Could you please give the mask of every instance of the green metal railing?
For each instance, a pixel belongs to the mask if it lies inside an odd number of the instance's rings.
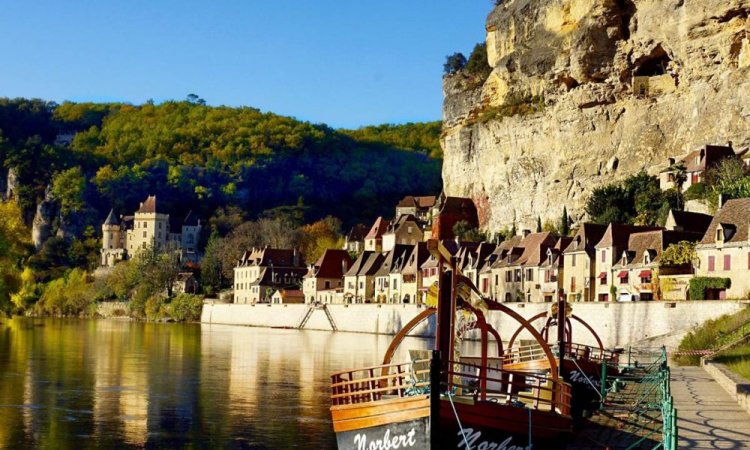
[[[648,429],[644,426],[638,440],[627,448],[630,449],[642,446],[646,439],[658,442],[651,449],[676,450],[678,440],[677,417],[670,386],[670,370],[668,366],[666,349],[662,347],[658,349],[629,349],[626,363],[620,365],[620,375],[607,376],[605,366],[602,367],[601,382],[601,394],[604,400],[603,407],[609,401],[623,403],[637,423],[652,424],[661,422],[661,426]],[[623,390],[629,391],[627,396],[622,395]],[[661,435],[659,440],[659,430]]]

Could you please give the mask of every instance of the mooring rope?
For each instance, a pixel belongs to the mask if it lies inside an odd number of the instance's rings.
[[[600,400],[603,404],[604,400],[599,390],[593,383],[578,364],[576,360],[572,358],[570,360],[575,364],[581,374],[591,386],[600,398]]]
[[[467,450],[471,450],[471,447],[467,439],[466,434],[461,423],[456,409],[453,400],[453,394],[448,390],[447,394],[455,416],[463,439]]]

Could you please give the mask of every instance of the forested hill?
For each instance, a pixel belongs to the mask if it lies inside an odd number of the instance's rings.
[[[172,211],[196,210],[204,219],[211,217],[220,209],[239,207],[247,218],[291,212],[307,223],[329,214],[338,217],[347,225],[361,221],[368,222],[377,215],[390,213],[396,201],[405,194],[435,194],[441,190],[439,147],[440,123],[391,125],[351,130],[339,130],[245,107],[240,108],[207,106],[199,98],[182,101],[137,105],[121,104],[67,103],[60,105],[39,100],[0,99],[0,184],[5,182],[4,173],[13,168],[18,180],[17,197],[29,220],[48,184],[64,210],[87,222],[96,223],[113,207],[118,213],[132,212],[148,194],[158,194],[160,203]],[[74,133],[71,145],[54,144],[57,137]]]

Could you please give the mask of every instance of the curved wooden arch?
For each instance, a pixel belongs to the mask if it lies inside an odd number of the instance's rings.
[[[512,348],[515,341],[518,336],[522,331],[523,330],[523,326],[519,326],[512,336],[509,341],[508,348]],[[541,312],[529,319],[529,323],[532,323],[537,320],[547,315],[547,312]]]
[[[383,365],[389,364],[396,350],[402,341],[417,325],[431,316],[437,313],[436,308],[431,307],[421,312],[409,322],[395,335],[384,356]]]
[[[589,331],[596,341],[600,350],[604,350],[603,343],[599,336],[596,332],[589,324],[579,317],[574,314],[570,317],[576,320],[584,326]],[[572,326],[570,318],[566,318],[566,331],[567,337],[566,339],[569,343],[572,342]],[[508,348],[512,348],[516,339],[523,329],[524,327],[520,326],[514,333],[509,341]],[[548,314],[545,312],[541,312],[529,319],[529,322],[532,323]],[[549,324],[549,320],[542,329],[542,333],[545,340],[547,340],[547,333]]]
[[[603,343],[599,336],[591,326],[586,322],[582,319],[575,315],[570,316],[576,320],[580,322],[583,326],[587,328],[589,331],[594,337],[597,342],[599,349],[603,351],[604,349]]]

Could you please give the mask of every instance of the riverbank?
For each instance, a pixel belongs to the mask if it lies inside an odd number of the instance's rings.
[[[589,324],[597,331],[605,347],[620,347],[631,345],[667,346],[674,349],[686,332],[707,320],[736,312],[750,305],[748,301],[687,301],[681,302],[587,303],[573,304],[573,314]],[[328,305],[324,308],[317,308],[302,304],[269,304],[247,305],[205,302],[201,318],[201,323],[262,327],[319,330],[392,335],[399,331],[416,316],[425,310],[425,306],[411,305],[366,304],[362,305]],[[508,340],[519,326],[513,319],[499,312],[491,311],[487,319],[501,334],[502,340]],[[550,305],[543,303],[510,303],[506,304],[527,319],[549,310]],[[428,337],[434,335],[435,324],[434,316],[415,328],[410,336]],[[574,341],[595,346],[595,341],[588,331],[574,325]],[[531,338],[521,333],[520,339]]]

